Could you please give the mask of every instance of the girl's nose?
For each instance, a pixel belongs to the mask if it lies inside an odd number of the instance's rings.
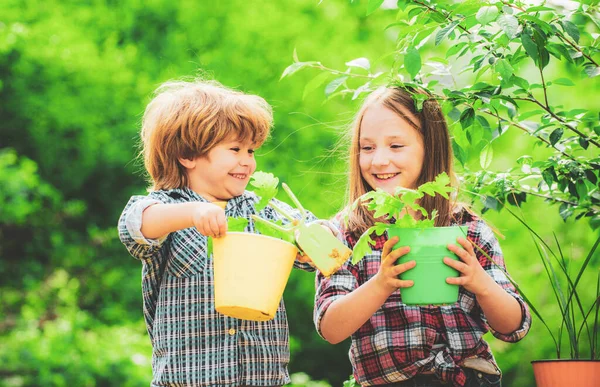
[[[389,158],[385,151],[376,151],[374,155],[372,160],[372,164],[376,166],[384,166],[389,164]]]

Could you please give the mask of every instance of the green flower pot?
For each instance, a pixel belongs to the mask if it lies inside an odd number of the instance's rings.
[[[412,260],[416,260],[416,266],[398,277],[403,280],[414,280],[413,287],[401,289],[402,302],[408,305],[435,305],[452,304],[458,301],[458,286],[445,283],[447,277],[459,277],[459,272],[448,266],[443,261],[444,256],[458,261],[460,259],[446,247],[450,243],[460,246],[456,240],[459,237],[466,237],[468,226],[452,226],[454,227],[414,228],[391,228],[387,231],[390,238],[394,236],[399,237],[399,242],[392,248],[395,249],[404,246],[409,246],[411,250],[408,254],[398,259],[397,264],[405,263]]]

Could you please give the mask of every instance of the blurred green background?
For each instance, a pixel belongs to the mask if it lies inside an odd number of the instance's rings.
[[[332,68],[343,68],[344,63],[357,57],[378,58],[395,47],[394,37],[383,30],[391,17],[384,12],[365,17],[366,2],[341,0],[215,1],[122,0],[68,1],[4,0],[0,5],[0,386],[143,386],[149,384],[151,350],[142,315],[139,262],[130,257],[117,238],[116,221],[130,194],[144,194],[146,185],[141,163],[136,158],[140,118],[153,90],[165,80],[202,74],[244,91],[261,95],[275,108],[275,128],[270,139],[258,153],[258,169],[272,172],[290,185],[304,205],[320,217],[329,218],[342,207],[345,187],[345,150],[340,140],[360,102],[337,98],[327,101],[320,89],[303,97],[304,87],[319,71],[307,70],[279,81],[282,72],[291,62],[294,48],[301,60],[318,60]],[[285,292],[291,332],[292,361],[289,367],[296,385],[341,386],[351,373],[347,341],[333,347],[317,336],[312,321],[315,275],[295,270]],[[485,217],[506,237],[501,241],[510,273],[538,304],[550,321],[560,319],[529,234],[509,214],[488,212]],[[507,344],[488,336],[508,386],[528,386],[534,384],[530,360],[553,357],[552,341],[536,319],[528,337],[516,344]],[[582,256],[596,235],[586,222],[562,221],[555,206],[529,198],[522,210],[533,228],[551,240],[554,231],[562,242],[565,255]],[[545,154],[543,150],[516,131],[500,139],[492,169],[507,169],[521,154]],[[597,108],[598,82],[552,98],[589,109]],[[595,288],[595,277],[581,286]]]

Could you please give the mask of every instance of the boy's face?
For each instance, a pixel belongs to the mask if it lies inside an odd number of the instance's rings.
[[[249,182],[250,177],[256,169],[256,161],[254,157],[254,151],[256,146],[249,141],[243,142],[236,139],[227,139],[216,146],[205,156],[188,161],[186,167],[189,179],[190,188],[209,201],[224,201],[243,194]]]

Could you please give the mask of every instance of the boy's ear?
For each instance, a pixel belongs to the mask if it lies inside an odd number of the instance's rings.
[[[196,163],[195,159],[192,159],[178,158],[179,163],[187,169],[192,169],[195,167]]]

